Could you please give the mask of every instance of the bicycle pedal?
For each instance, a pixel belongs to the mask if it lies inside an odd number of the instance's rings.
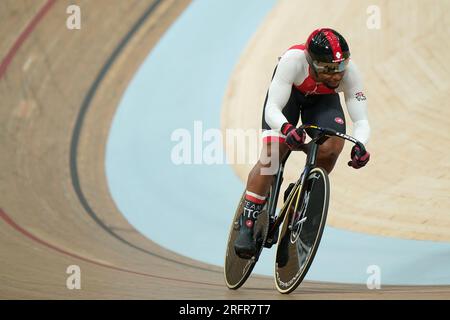
[[[270,248],[275,244],[278,242],[278,231],[279,233],[278,229],[275,234],[269,237],[268,236],[265,242],[264,245],[265,248]]]

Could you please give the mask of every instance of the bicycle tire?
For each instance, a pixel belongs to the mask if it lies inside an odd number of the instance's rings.
[[[330,188],[328,174],[321,168],[316,167],[309,173],[307,181],[303,186],[295,188],[292,192],[298,193],[292,197],[284,219],[277,247],[274,275],[276,287],[279,292],[283,294],[287,294],[295,290],[305,277],[312,263],[320,243],[326,221],[329,202]],[[306,203],[304,209],[306,213],[306,220],[302,223],[296,225],[294,229],[290,230],[289,226],[293,218],[294,211],[292,207],[298,194],[306,187],[304,197],[295,205]],[[298,230],[298,234],[294,233]]]

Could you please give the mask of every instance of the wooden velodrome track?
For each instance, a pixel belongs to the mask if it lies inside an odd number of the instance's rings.
[[[74,2],[82,7],[82,30],[70,31],[65,27],[67,6],[75,1],[2,0],[0,4],[0,92],[2,100],[0,111],[0,166],[0,299],[295,299],[385,299],[450,298],[450,288],[446,286],[383,286],[381,290],[368,290],[365,286],[312,282],[305,282],[289,297],[277,294],[271,277],[252,277],[244,287],[237,291],[229,291],[224,284],[222,269],[191,260],[164,249],[141,235],[129,225],[115,206],[109,194],[105,176],[104,163],[105,145],[110,124],[120,98],[133,74],[166,29],[189,4],[188,0],[141,1],[103,0]],[[436,94],[430,97],[414,95],[414,99],[427,105],[431,110],[435,105],[449,93],[448,64],[443,58],[439,67],[447,68]],[[440,133],[420,122],[405,102],[404,111],[409,113],[402,126],[415,125],[430,138],[435,134],[448,146],[448,130]],[[82,290],[66,289],[67,269],[70,265],[79,265],[82,273]],[[378,122],[374,129],[382,128],[385,135],[396,131]],[[448,162],[442,177],[448,192]],[[382,153],[382,142],[373,144],[375,153]],[[393,103],[399,97],[391,91],[386,97]],[[425,123],[442,123],[438,115],[434,116]],[[446,217],[440,225],[448,231],[450,218]],[[448,160],[448,150],[441,149],[441,157]],[[393,174],[405,163],[399,163],[388,174]],[[389,105],[383,105],[381,112],[388,113]],[[417,154],[408,154],[408,159],[418,159]],[[449,232],[439,239],[449,240]],[[437,211],[433,217],[441,217]]]

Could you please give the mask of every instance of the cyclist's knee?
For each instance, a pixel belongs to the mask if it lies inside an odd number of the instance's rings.
[[[284,156],[288,149],[288,147],[283,143],[285,142],[265,142],[264,144],[258,164],[262,167],[269,167],[275,163],[279,163],[280,159]]]
[[[331,160],[336,160],[338,157],[340,153],[339,151],[333,148],[324,148],[319,151],[318,158],[324,160],[328,159]]]
[[[330,139],[320,146],[319,149],[318,158],[323,159],[328,159],[331,161],[335,162],[339,156],[343,149],[344,143],[345,142],[340,139],[338,140],[334,138],[330,138]]]

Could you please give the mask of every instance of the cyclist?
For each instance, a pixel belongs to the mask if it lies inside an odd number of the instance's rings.
[[[264,205],[275,172],[268,174],[263,170],[269,168],[275,159],[279,162],[289,149],[307,152],[305,143],[306,133],[313,138],[318,134],[313,129],[303,130],[296,127],[300,117],[302,122],[330,128],[342,133],[346,133],[346,123],[338,92],[343,92],[348,112],[353,123],[353,136],[364,144],[369,140],[370,130],[367,113],[367,101],[363,92],[361,76],[355,64],[350,58],[349,46],[342,35],[330,28],[323,28],[312,31],[305,44],[291,46],[278,60],[264,104],[262,121],[263,135],[263,145],[261,157],[248,175],[243,210],[240,219],[240,230],[234,245],[236,254],[242,258],[249,259],[256,254],[256,244],[253,233],[255,222]],[[344,146],[344,140],[332,136],[318,148],[317,165],[323,168],[330,174]],[[362,154],[356,145],[351,150],[351,160],[348,164],[357,169],[366,165],[370,158],[369,152]]]

